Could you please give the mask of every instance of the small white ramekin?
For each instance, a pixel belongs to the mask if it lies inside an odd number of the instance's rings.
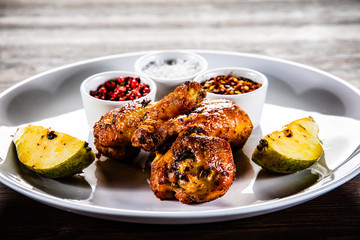
[[[251,69],[235,67],[227,67],[225,68],[218,68],[207,71],[197,76],[194,81],[201,83],[211,78],[216,77],[222,75],[232,75],[246,78],[263,85],[261,87],[251,92],[240,94],[228,95],[222,94],[218,94],[207,92],[207,99],[226,99],[230,100],[234,102],[239,106],[247,113],[251,120],[255,129],[260,123],[263,107],[265,102],[268,86],[268,81],[267,77],[263,74],[257,71]]]
[[[158,88],[157,93],[156,100],[159,100],[174,90],[178,86],[184,82],[193,80],[196,76],[207,69],[208,65],[206,59],[199,55],[189,51],[179,50],[164,50],[162,51],[157,51],[143,56],[138,59],[135,63],[135,71],[142,75],[146,76],[150,78],[156,82]],[[187,74],[184,72],[184,76],[173,78],[175,77],[160,77],[151,75],[144,72],[144,69],[149,63],[159,61],[171,61],[177,59],[184,59],[192,61],[198,63],[200,67],[199,71],[195,73],[191,74]]]
[[[141,82],[145,83],[149,85],[150,91],[146,96],[140,98],[133,101],[142,101],[145,99],[155,100],[156,93],[157,89],[155,82],[148,78],[137,73],[130,72],[124,71],[110,71],[106,72],[103,72],[90,76],[83,81],[80,87],[80,91],[86,116],[91,130],[96,122],[100,120],[101,116],[114,109],[122,106],[132,101],[129,101],[114,101],[98,99],[90,95],[90,90],[96,90],[102,84],[109,80],[114,79],[121,77],[140,77]]]

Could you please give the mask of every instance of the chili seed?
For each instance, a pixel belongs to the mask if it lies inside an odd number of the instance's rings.
[[[220,75],[216,77],[209,79],[204,82],[201,83],[202,86],[206,91],[218,94],[230,95],[239,94],[250,92],[255,90],[261,87],[261,84],[253,81],[249,79],[238,76],[235,76],[230,74],[228,75]]]

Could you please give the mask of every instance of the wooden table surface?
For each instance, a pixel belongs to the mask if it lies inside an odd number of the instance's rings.
[[[43,71],[81,60],[108,55],[137,51],[159,49],[204,49],[225,50],[261,54],[295,61],[324,70],[341,78],[360,89],[360,0],[271,0],[267,1],[255,0],[236,1],[232,0],[215,1],[207,0],[129,0],[122,1],[110,0],[101,1],[93,0],[87,1],[67,0],[57,1],[35,0],[0,0],[0,92],[18,82]],[[169,238],[176,239],[227,239],[231,237],[249,239],[285,239],[289,238],[302,239],[360,239],[360,177],[357,176],[345,184],[326,194],[310,201],[278,212],[250,218],[217,223],[188,225],[150,225],[108,221],[79,215],[56,209],[29,199],[0,183],[0,239],[43,239],[47,238],[92,239],[100,238],[141,239]]]

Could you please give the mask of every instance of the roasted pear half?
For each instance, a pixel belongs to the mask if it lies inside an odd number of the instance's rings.
[[[286,125],[280,130],[267,135],[261,139],[253,153],[252,160],[257,164],[263,168],[274,172],[283,173],[293,173],[307,168],[316,163],[323,153],[323,148],[320,140],[318,136],[319,127],[311,116],[306,118],[298,119]]]
[[[25,166],[39,175],[50,178],[60,178],[70,176],[80,172],[92,163],[96,157],[87,142],[83,141],[64,133],[56,132],[40,126],[28,125],[17,130],[14,136],[13,141],[16,147],[17,154],[20,161]]]

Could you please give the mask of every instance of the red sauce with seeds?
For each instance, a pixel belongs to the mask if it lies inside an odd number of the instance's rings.
[[[90,95],[98,99],[114,101],[121,101],[134,100],[146,96],[150,92],[150,88],[148,84],[142,83],[139,77],[118,77],[120,78],[110,80],[102,84],[94,91],[90,91]]]
[[[216,77],[211,78],[201,83],[202,87],[208,92],[219,94],[229,95],[240,94],[250,92],[255,90],[261,87],[263,85],[246,78],[229,74],[230,75],[220,75]]]

